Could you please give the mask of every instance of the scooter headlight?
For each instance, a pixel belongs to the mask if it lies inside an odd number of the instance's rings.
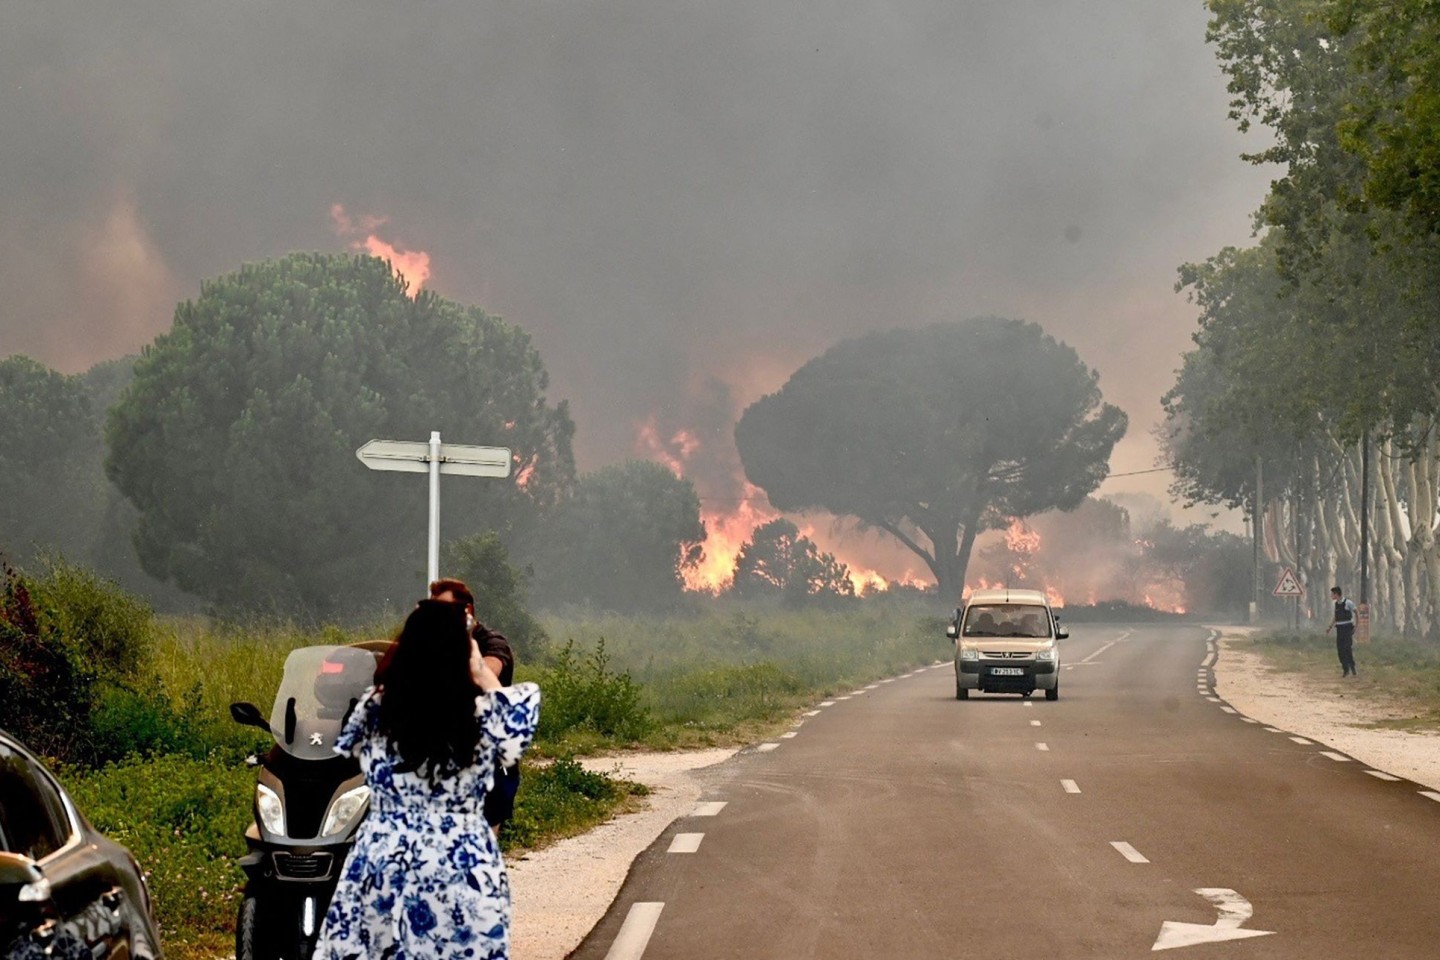
[[[370,792],[369,786],[361,785],[343,793],[332,802],[326,815],[321,832],[322,839],[344,834],[366,810]]]
[[[262,825],[269,833],[279,836],[286,836],[286,829],[284,807],[277,793],[272,789],[264,784],[257,784],[256,791],[256,808]]]

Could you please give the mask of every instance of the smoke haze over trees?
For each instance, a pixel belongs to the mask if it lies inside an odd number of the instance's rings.
[[[477,2],[421,6],[372,0],[139,2],[117,5],[10,4],[0,17],[0,112],[12,134],[0,144],[0,277],[11,294],[0,315],[0,355],[24,352],[65,373],[136,351],[167,328],[175,302],[197,295],[202,279],[297,250],[347,248],[332,229],[331,206],[390,220],[380,230],[389,242],[431,252],[432,289],[502,315],[529,331],[577,419],[577,455],[586,470],[630,456],[639,423],[681,407],[717,377],[734,395],[726,425],[703,439],[726,442],[736,414],[810,356],[900,315],[917,324],[989,311],[1030,317],[1073,344],[1108,378],[1110,399],[1146,425],[1185,341],[1187,309],[1169,290],[1172,265],[1241,239],[1269,174],[1231,161],[1244,142],[1224,123],[1225,90],[1203,41],[1204,13],[1197,5],[1128,0],[1099,4],[840,1],[814,10],[761,0],[679,6],[654,0],[598,4]],[[1150,468],[1154,446],[1143,428],[1120,444],[1116,470]]]

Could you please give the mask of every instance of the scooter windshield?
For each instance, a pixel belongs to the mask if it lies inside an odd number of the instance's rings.
[[[285,663],[284,673],[270,717],[270,725],[279,746],[289,754],[303,760],[320,760],[334,758],[333,746],[351,709],[361,695],[373,682],[377,661],[375,653],[349,646],[314,646],[292,650]]]

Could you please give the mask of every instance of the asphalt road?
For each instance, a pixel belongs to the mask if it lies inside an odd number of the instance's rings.
[[[1193,626],[1080,627],[1064,645],[1060,701],[987,694],[956,702],[950,663],[876,685],[820,708],[784,738],[745,752],[713,771],[702,807],[675,822],[636,862],[614,905],[572,956],[589,960],[717,960],[721,958],[1127,958],[1162,953],[1178,958],[1371,960],[1440,957],[1440,798],[1405,780],[1382,780],[1361,763],[1241,717],[1212,693],[1208,631]]]

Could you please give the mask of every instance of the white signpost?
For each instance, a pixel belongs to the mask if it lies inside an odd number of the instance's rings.
[[[1300,599],[1304,595],[1304,591],[1294,571],[1290,567],[1285,567],[1279,580],[1273,591],[1273,595],[1278,598],[1294,598],[1294,629],[1299,630],[1300,608]]]
[[[510,448],[451,444],[443,444],[437,431],[432,433],[428,442],[419,441],[371,440],[356,450],[356,457],[368,468],[374,470],[423,473],[429,473],[429,532],[427,562],[427,584],[439,578],[439,475],[446,474],[466,476],[503,478],[509,476],[513,462]]]

